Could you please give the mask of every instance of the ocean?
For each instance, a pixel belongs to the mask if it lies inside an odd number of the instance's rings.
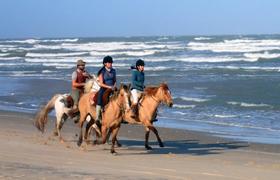
[[[0,109],[14,111],[35,113],[43,103],[47,102],[55,93],[69,93],[71,89],[71,75],[75,68],[76,61],[81,58],[87,62],[86,67],[88,72],[95,74],[102,65],[103,56],[110,55],[114,60],[113,67],[117,70],[117,82],[129,83],[131,76],[130,66],[135,64],[136,59],[142,58],[146,64],[145,68],[146,86],[157,85],[162,82],[168,82],[174,101],[174,108],[169,108],[161,104],[159,109],[157,126],[192,130],[211,133],[216,136],[225,137],[252,142],[275,144],[280,144],[280,35],[237,35],[235,36],[174,36],[99,38],[67,38],[45,39],[0,39]]]

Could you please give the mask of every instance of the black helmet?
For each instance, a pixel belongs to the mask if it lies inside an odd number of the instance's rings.
[[[138,59],[136,62],[136,67],[139,66],[145,66],[145,64],[143,60],[142,59]]]
[[[105,56],[103,59],[103,64],[108,63],[113,63],[113,58],[110,56]]]

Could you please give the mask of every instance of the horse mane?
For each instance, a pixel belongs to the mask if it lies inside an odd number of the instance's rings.
[[[145,95],[152,96],[156,94],[159,87],[155,86],[148,86],[150,87],[146,87],[144,91]]]
[[[150,86],[146,87],[144,91],[144,95],[151,96],[157,95],[156,94],[158,89],[161,87],[165,90],[168,90],[169,89],[166,83],[162,83],[158,86]]]
[[[114,91],[112,97],[111,95],[108,102],[105,106],[104,109],[105,111],[110,103],[111,102],[115,101],[118,97],[121,89],[123,88],[126,92],[128,90],[128,86],[127,85],[123,85],[122,88],[117,89],[119,90]]]

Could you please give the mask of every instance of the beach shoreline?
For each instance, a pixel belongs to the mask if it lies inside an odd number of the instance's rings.
[[[46,133],[42,134],[32,125],[34,114],[12,112],[4,111],[0,111],[1,124],[0,139],[1,146],[0,151],[1,158],[0,161],[0,179],[102,179],[114,179],[118,178],[123,179],[277,179],[280,174],[280,145],[252,143],[237,141],[229,139],[212,136],[211,134],[185,130],[162,128],[158,128],[159,133],[165,145],[164,149],[159,147],[153,134],[150,137],[150,144],[154,149],[149,151],[144,148],[144,128],[139,125],[122,125],[119,135],[119,139],[123,146],[116,149],[118,155],[114,156],[110,153],[110,145],[87,145],[84,143],[80,148],[76,146],[77,139],[78,127],[70,120],[68,120],[62,130],[62,136],[66,139],[64,143],[59,142],[58,138],[52,135],[52,130],[54,126],[53,117],[48,121]]]

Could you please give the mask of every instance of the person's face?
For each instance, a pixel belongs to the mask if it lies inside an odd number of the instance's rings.
[[[81,70],[84,70],[85,69],[85,65],[80,65],[77,67]]]
[[[104,64],[106,68],[111,69],[112,67],[112,63],[107,62],[107,63]]]
[[[142,72],[144,71],[144,66],[137,66],[139,71]]]

